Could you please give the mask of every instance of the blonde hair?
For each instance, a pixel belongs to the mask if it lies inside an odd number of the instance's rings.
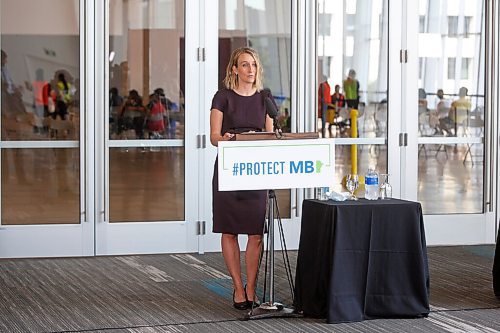
[[[228,64],[226,70],[226,75],[223,81],[226,88],[232,90],[238,87],[238,79],[237,75],[233,71],[233,66],[238,66],[238,59],[241,55],[246,53],[253,57],[256,63],[257,68],[255,77],[255,81],[252,85],[258,90],[256,91],[261,91],[263,88],[263,68],[259,58],[258,54],[254,49],[247,47],[240,47],[242,48],[235,49],[232,53]]]

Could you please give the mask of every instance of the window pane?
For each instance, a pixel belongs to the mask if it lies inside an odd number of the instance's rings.
[[[461,68],[461,79],[464,80],[468,80],[469,78],[469,71],[471,60],[470,58],[464,58],[462,59]]]
[[[184,138],[184,1],[157,1],[143,2],[128,0],[111,0],[109,4],[110,8],[109,63],[109,98],[110,116],[109,121],[110,139],[121,140],[160,138]],[[146,116],[151,112],[157,116]],[[156,100],[160,103],[155,106]]]
[[[62,148],[54,149],[5,149],[1,149],[1,159],[2,171],[1,176],[2,192],[2,225],[57,224],[80,224],[79,177],[79,150]]]
[[[456,59],[454,58],[448,58],[448,69],[447,71],[448,75],[447,76],[448,80],[454,80],[455,78],[455,73]]]
[[[32,1],[2,0],[0,4],[1,82],[1,141],[7,141],[11,148],[1,148],[1,225],[52,224],[80,224],[80,152],[78,147],[80,122],[80,15],[78,0],[56,0]],[[33,148],[33,141],[76,141],[71,143],[46,144],[49,148]],[[63,145],[76,148],[59,148]]]
[[[456,16],[448,16],[448,34],[451,38],[451,36],[456,36],[458,33],[458,17]]]
[[[184,148],[151,148],[116,148],[110,149],[110,222],[184,221]]]
[[[322,137],[362,137],[366,138],[387,137],[387,127],[388,111],[387,107],[388,85],[388,0],[373,0],[363,1],[361,6],[350,7],[349,3],[342,0],[319,1],[319,14],[330,19],[328,31],[319,30],[317,38],[318,42],[317,57],[318,76],[317,87],[318,95],[317,126]],[[387,157],[386,145],[375,146],[367,145],[358,145],[358,162],[357,171],[364,176],[369,166],[375,166],[379,172],[385,172]],[[350,149],[343,146],[343,155],[339,165],[337,178],[341,177],[352,170]],[[351,109],[357,110],[357,120],[351,119]],[[353,134],[351,130],[353,121],[357,122],[357,131]]]
[[[484,26],[486,5],[484,0],[474,0],[462,2],[439,0],[420,0],[427,4],[428,10],[419,12],[429,21],[427,35],[433,35],[432,42],[419,43],[419,55],[424,57],[425,66],[417,87],[424,92],[424,100],[419,98],[419,105],[426,104],[422,112],[419,112],[419,137],[433,137],[433,144],[420,144],[418,152],[419,165],[418,198],[426,214],[469,213],[481,213],[483,209],[483,194],[484,134],[485,66],[484,62],[485,32]],[[467,139],[470,143],[450,143],[454,138]],[[447,31],[443,24],[447,20],[448,24]],[[426,37],[420,34],[419,39]]]
[[[425,23],[425,16],[421,16],[423,15],[419,16],[419,31],[420,33],[424,33],[426,32]]]
[[[1,139],[5,141],[78,140],[80,104],[79,56],[80,47],[79,24],[79,4],[77,0],[63,1],[53,0],[20,2],[15,0],[2,0],[1,5],[2,93],[2,108]],[[57,24],[45,19],[49,17],[58,17]],[[25,10],[28,3],[30,10]]]
[[[152,140],[159,139],[167,140],[165,145],[170,145],[170,139],[184,139],[184,93],[185,89],[184,22],[184,0],[159,1],[109,0],[109,88],[109,136],[116,148],[109,149],[109,217],[112,222],[185,221],[185,202],[184,147],[154,147]],[[143,140],[139,147],[127,147],[127,140]]]

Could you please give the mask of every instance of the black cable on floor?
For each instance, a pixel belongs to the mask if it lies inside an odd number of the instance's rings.
[[[46,333],[73,333],[86,332],[98,331],[121,330],[126,329],[149,328],[154,328],[174,326],[182,326],[202,324],[213,324],[222,323],[237,322],[245,319],[239,318],[234,319],[229,319],[208,321],[204,321],[186,322],[167,324],[145,325],[126,326],[118,327],[93,328],[78,330],[49,331]]]

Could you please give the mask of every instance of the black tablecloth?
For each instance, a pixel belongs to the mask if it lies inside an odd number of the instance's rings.
[[[422,210],[419,203],[393,199],[372,201],[361,199],[357,201],[336,202],[332,201],[305,200],[303,204],[301,230],[296,272],[295,295],[295,308],[307,316],[327,318],[327,322],[332,323],[345,322],[384,317],[421,317],[429,314],[429,275]]]

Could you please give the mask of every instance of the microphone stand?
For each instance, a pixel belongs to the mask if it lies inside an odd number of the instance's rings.
[[[263,302],[257,307],[253,308],[245,316],[243,320],[285,317],[303,317],[292,308],[285,307],[282,303],[275,302],[274,293],[274,273],[275,267],[274,248],[274,223],[276,218],[279,227],[282,250],[286,253],[283,255],[285,268],[292,292],[292,298],[294,298],[293,283],[291,280],[291,269],[288,257],[284,235],[275,192],[274,190],[269,190],[268,197],[268,226],[266,262],[266,267],[264,291],[264,297]],[[276,118],[277,117],[273,117],[274,131],[277,139],[281,139],[283,136],[282,130]],[[267,279],[269,279],[269,289],[268,293],[269,299],[266,303],[266,289]],[[269,278],[267,275],[267,257],[269,257]]]

